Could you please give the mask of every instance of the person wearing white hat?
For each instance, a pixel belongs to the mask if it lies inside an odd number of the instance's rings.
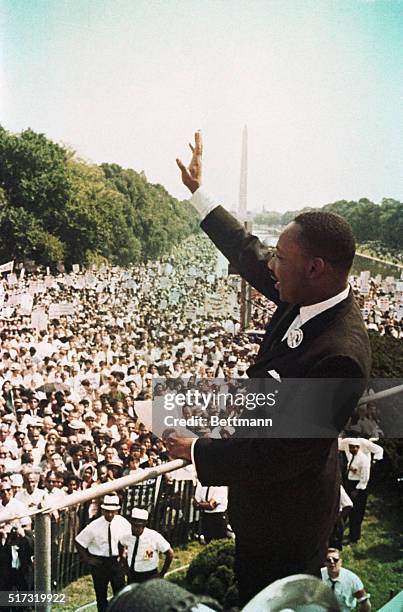
[[[131,525],[126,519],[118,514],[121,506],[118,495],[105,495],[101,508],[104,514],[86,526],[76,537],[76,545],[81,558],[90,568],[96,596],[98,612],[104,612],[107,607],[107,590],[110,581],[114,595],[125,586],[125,573],[122,556],[124,543],[131,532]]]
[[[156,531],[146,527],[149,515],[146,509],[134,508],[131,514],[131,533],[125,539],[124,543],[127,547],[128,583],[140,583],[153,578],[159,577],[163,577],[170,567],[174,554],[169,542],[160,534]],[[159,558],[160,553],[166,554],[164,564],[160,572],[158,572]]]

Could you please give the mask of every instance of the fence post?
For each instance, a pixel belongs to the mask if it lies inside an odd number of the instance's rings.
[[[35,517],[35,593],[42,592],[51,593],[52,589],[51,580],[51,518],[50,514],[40,513]],[[51,612],[51,603],[35,603],[35,612]]]

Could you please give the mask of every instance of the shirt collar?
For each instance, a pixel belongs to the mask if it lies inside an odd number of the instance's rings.
[[[349,284],[343,291],[332,297],[324,301],[310,305],[306,306],[301,306],[299,315],[301,320],[301,325],[305,324],[308,321],[314,317],[331,308],[340,302],[346,299],[349,293],[350,288]]]

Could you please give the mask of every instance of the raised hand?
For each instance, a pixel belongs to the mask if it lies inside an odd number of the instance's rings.
[[[189,166],[187,168],[179,158],[177,158],[176,162],[181,171],[182,181],[187,188],[193,193],[200,187],[202,174],[202,153],[203,149],[201,133],[198,130],[195,134],[195,145],[189,144],[192,154],[192,158]]]

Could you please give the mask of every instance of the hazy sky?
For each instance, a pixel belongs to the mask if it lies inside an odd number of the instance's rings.
[[[98,163],[112,162],[144,172],[150,181],[161,183],[177,198],[188,197],[178,177],[175,156],[188,160],[188,142],[196,128],[202,129],[205,146],[204,185],[229,207],[238,203],[242,127],[247,123],[249,134],[248,208],[283,210],[347,199],[394,197],[403,201],[403,104],[403,3],[399,0],[163,0],[0,0],[1,99],[1,124],[14,132],[30,127],[74,148],[82,158]]]

